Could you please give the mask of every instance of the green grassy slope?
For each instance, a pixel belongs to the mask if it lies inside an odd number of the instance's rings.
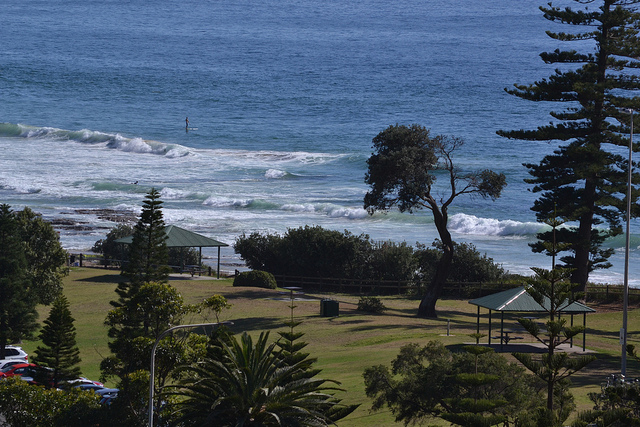
[[[344,427],[385,426],[394,425],[393,416],[385,410],[370,414],[370,400],[365,396],[362,374],[365,367],[380,364],[389,364],[403,344],[411,342],[425,343],[436,338],[451,346],[473,341],[468,335],[476,331],[477,308],[464,300],[441,300],[438,304],[439,319],[420,319],[415,316],[419,300],[398,297],[382,297],[388,310],[382,315],[364,314],[356,310],[358,297],[343,295],[332,295],[340,304],[340,316],[335,318],[320,317],[320,299],[328,295],[312,293],[304,296],[312,301],[296,301],[295,318],[304,322],[297,330],[305,333],[303,340],[309,344],[306,350],[318,359],[317,366],[323,370],[321,376],[340,381],[346,391],[339,396],[347,403],[361,403],[359,409],[339,424]],[[114,289],[121,277],[117,271],[94,268],[74,268],[66,279],[64,291],[69,301],[77,332],[77,340],[81,351],[83,375],[93,379],[99,378],[99,361],[109,353],[107,329],[103,324],[107,312],[110,308],[109,301],[115,299]],[[187,302],[194,303],[214,294],[222,294],[234,306],[222,315],[222,320],[233,320],[232,330],[237,333],[245,331],[256,334],[264,330],[271,330],[271,339],[278,339],[277,331],[283,330],[290,315],[288,295],[283,295],[280,291],[250,288],[233,288],[231,280],[198,280],[184,274],[183,279],[173,279],[169,282],[179,290]],[[597,351],[598,360],[574,378],[574,394],[580,410],[591,407],[586,393],[599,390],[605,375],[620,370],[620,350],[618,337],[622,314],[607,307],[601,307],[597,314],[588,315],[587,349]],[[629,312],[630,343],[640,344],[640,309],[634,309]],[[640,376],[640,363],[630,359],[628,366],[628,376]],[[38,341],[24,341],[23,348],[30,353],[38,346]],[[481,327],[486,330],[488,321],[487,312],[481,312]],[[40,321],[47,317],[48,307],[40,307]],[[506,325],[516,324],[513,317],[505,316]],[[500,320],[494,313],[494,328]],[[185,318],[185,323],[199,320]],[[451,331],[447,337],[447,325]]]

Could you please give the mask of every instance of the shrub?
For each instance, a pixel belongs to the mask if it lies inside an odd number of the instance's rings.
[[[244,234],[236,239],[234,246],[235,252],[239,254],[249,268],[256,270],[264,270],[276,275],[283,275],[313,277],[366,277],[367,261],[372,250],[372,246],[368,236],[364,235],[356,236],[347,231],[343,233],[337,231],[324,229],[318,226],[306,226],[295,229],[289,229],[284,236],[253,233],[248,236]]]
[[[107,408],[99,405],[99,396],[79,389],[64,391],[53,389],[48,390],[42,387],[32,385],[15,377],[0,381],[0,414],[4,417],[6,425],[19,426],[46,427],[51,426],[77,426],[104,425]]]
[[[277,285],[276,281],[274,277],[271,273],[264,271],[256,270],[251,271],[242,272],[237,275],[234,280],[233,286],[240,286],[257,287],[271,289],[276,289]]]
[[[447,280],[450,282],[460,282],[493,283],[502,281],[507,275],[507,273],[500,264],[495,263],[493,259],[485,254],[481,254],[473,244],[469,243],[454,243],[454,253],[450,272]],[[435,272],[438,261],[442,255],[442,245],[439,240],[435,240],[430,248],[418,244],[418,248],[413,254],[417,258],[423,283],[429,283]]]
[[[357,310],[372,313],[380,313],[384,312],[387,308],[386,307],[379,298],[375,297],[366,297],[362,296],[358,303]]]
[[[122,238],[132,235],[134,230],[133,226],[126,224],[119,224],[110,230],[105,239],[101,239],[96,242],[91,250],[95,253],[103,254],[103,265],[108,265],[115,260],[125,261],[129,259],[129,246],[116,243],[116,240]]]

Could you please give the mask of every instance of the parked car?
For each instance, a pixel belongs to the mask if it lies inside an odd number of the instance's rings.
[[[101,396],[100,404],[107,405],[107,406],[111,404],[113,400],[117,398],[119,390],[120,389],[112,388],[102,388],[104,389],[95,390],[95,393]]]
[[[33,374],[37,365],[29,363],[18,363],[18,364],[6,366],[5,368],[0,369],[0,379],[6,378],[18,375],[18,376],[22,376],[25,374]],[[30,377],[32,375],[26,375]]]
[[[115,388],[108,388],[94,384],[79,384],[74,387],[77,388],[88,391],[93,391],[97,395],[101,397],[100,402],[101,404],[110,405],[113,400],[118,396],[119,389]]]
[[[77,388],[83,390],[88,390],[86,391],[92,390],[94,391],[106,388],[102,385],[94,384],[85,384],[87,383],[83,384],[74,385],[74,388]]]
[[[106,395],[102,397],[99,403],[105,405],[109,406],[113,401],[113,400],[117,398],[117,394],[112,394],[114,395]]]
[[[90,385],[100,387],[104,387],[104,384],[100,382],[91,380],[84,377],[79,377],[79,378],[67,381],[66,383],[70,386],[75,387],[77,387],[81,385]]]
[[[6,367],[18,364],[26,363],[23,360],[19,359],[3,359],[1,360],[0,361],[0,370],[4,369]]]
[[[104,397],[109,396],[117,396],[119,389],[115,388],[106,388],[102,387],[104,388],[94,390],[95,393]]]
[[[0,361],[13,360],[20,360],[24,362],[28,362],[28,354],[22,350],[22,348],[18,346],[9,345],[5,347],[5,356],[2,360],[1,358]]]
[[[31,384],[44,385],[48,387],[54,387],[53,374],[53,370],[50,368],[44,367],[31,363],[19,363],[14,365],[9,365],[0,370],[0,379],[9,378],[9,377],[18,376],[23,380],[27,381]]]

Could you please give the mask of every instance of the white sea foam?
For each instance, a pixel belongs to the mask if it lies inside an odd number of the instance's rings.
[[[204,205],[212,207],[245,207],[249,205],[252,201],[252,199],[240,199],[230,198],[222,196],[211,196],[204,201],[203,204]]]
[[[270,169],[265,172],[265,177],[269,179],[278,179],[283,177],[287,175],[287,172],[282,170],[274,169]]]
[[[125,152],[144,153],[152,153],[153,151],[152,147],[146,142],[140,138],[129,139],[118,136],[114,141],[108,143],[107,146],[110,148],[118,149]]]
[[[187,197],[191,194],[190,192],[166,187],[165,187],[160,190],[161,199],[166,200],[176,200],[181,199]]]
[[[9,128],[6,124],[2,129],[7,133],[12,135],[17,133],[24,138],[43,140],[43,139],[69,141],[85,144],[97,145],[102,144],[109,148],[131,153],[152,154],[163,155],[172,158],[181,157],[193,154],[193,150],[177,144],[168,144],[157,141],[147,140],[137,137],[129,138],[117,133],[107,133],[85,129],[74,131],[66,130],[50,127],[38,127],[23,125],[19,125],[20,133],[16,132],[14,127]]]
[[[311,203],[301,203],[297,204],[286,204],[281,207],[282,210],[304,213],[320,213],[324,214],[328,217],[333,218],[362,219],[368,216],[367,211],[361,208],[351,208],[332,204],[322,203],[315,204]]]
[[[368,217],[367,211],[361,208],[354,208],[344,207],[332,205],[327,205],[322,208],[330,218],[337,218],[360,219]]]
[[[11,191],[13,191],[19,194],[37,194],[41,192],[41,188],[32,186],[32,183],[23,183],[25,184],[17,183],[7,183],[0,185],[0,188]]]
[[[462,234],[492,236],[516,236],[533,235],[541,231],[545,226],[539,223],[533,222],[521,222],[510,220],[499,220],[491,218],[481,218],[471,215],[460,213],[450,216],[448,225],[450,230]]]
[[[301,203],[297,204],[286,204],[282,205],[281,209],[286,211],[299,212],[315,212],[316,210],[315,205],[314,205],[310,203],[303,204],[305,203]]]

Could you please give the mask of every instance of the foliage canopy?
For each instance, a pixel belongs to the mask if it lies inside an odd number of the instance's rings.
[[[585,288],[589,274],[593,269],[610,267],[608,260],[614,250],[602,247],[605,239],[622,233],[620,221],[626,209],[627,162],[620,147],[629,146],[629,107],[637,111],[640,107],[640,97],[635,95],[640,88],[640,77],[636,71],[640,66],[640,42],[637,23],[640,19],[635,0],[611,0],[589,1],[575,0],[575,8],[562,8],[551,5],[540,7],[545,19],[552,22],[580,27],[573,33],[547,31],[548,35],[555,40],[567,43],[593,41],[595,52],[581,52],[571,49],[544,52],[540,56],[547,64],[558,64],[558,68],[552,76],[529,85],[515,85],[506,92],[527,100],[559,103],[565,110],[550,111],[552,122],[532,130],[498,131],[498,134],[509,138],[533,141],[559,141],[561,145],[552,154],[545,156],[539,164],[525,164],[532,178],[524,180],[533,185],[532,192],[540,194],[532,208],[540,222],[556,216],[570,223],[556,234],[557,241],[568,245],[565,250],[569,253],[561,259],[565,266],[573,269],[571,281]],[[640,183],[640,176],[636,172],[633,176],[634,190],[632,194],[633,217],[640,214],[640,207],[635,203],[639,193],[635,187]],[[538,234],[539,242],[550,242],[553,237],[550,231]],[[531,245],[534,252],[544,252],[544,246],[539,243]]]
[[[64,381],[78,378],[82,372],[78,366],[81,360],[79,355],[80,351],[76,344],[76,331],[73,318],[69,309],[69,303],[65,296],[61,295],[53,303],[52,307],[39,336],[43,345],[38,347],[35,351],[34,363],[52,369],[52,378],[54,388]]]
[[[428,209],[433,215],[434,221],[442,246],[442,256],[439,260],[429,288],[423,296],[417,314],[423,317],[436,317],[435,305],[440,296],[450,270],[454,249],[453,241],[448,228],[448,209],[457,197],[466,194],[471,194],[494,200],[499,197],[506,183],[506,175],[488,170],[472,172],[464,172],[453,163],[454,153],[462,147],[463,139],[438,135],[431,136],[430,131],[421,125],[414,124],[410,126],[400,125],[390,126],[372,139],[374,152],[367,161],[368,169],[365,175],[365,181],[370,187],[364,198],[364,207],[372,214],[378,210],[386,211],[395,206],[402,212],[412,212],[417,209]],[[447,180],[441,198],[435,193],[436,172],[444,172]]]
[[[174,406],[181,415],[178,421],[189,425],[246,426],[278,426],[285,425],[308,426],[327,426],[333,424],[331,415],[337,403],[332,393],[339,390],[335,382],[307,376],[297,377],[298,373],[308,368],[308,361],[304,359],[290,365],[281,359],[274,343],[268,344],[268,333],[261,333],[255,343],[249,334],[243,333],[239,339],[229,336],[209,349],[208,357],[198,363],[183,367],[185,378],[170,394],[181,397]]]
[[[450,352],[440,341],[430,341],[423,348],[415,343],[403,346],[398,355],[391,363],[391,369],[381,364],[364,370],[364,377],[367,396],[373,398],[372,410],[378,410],[387,406],[395,416],[397,422],[403,422],[407,425],[422,422],[435,417],[443,417],[451,420],[464,418],[470,421],[470,410],[485,421],[480,424],[462,424],[467,425],[490,425],[507,420],[520,425],[517,421],[526,420],[530,411],[539,405],[532,377],[526,374],[522,368],[515,364],[508,363],[505,358],[492,352],[474,351],[480,348],[472,345],[464,352]]]

